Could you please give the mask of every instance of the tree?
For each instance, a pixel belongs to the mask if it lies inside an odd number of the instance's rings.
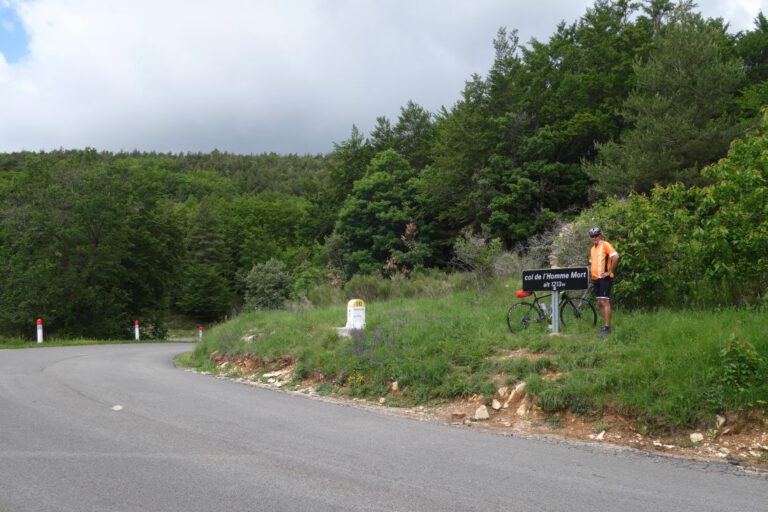
[[[394,250],[403,251],[407,249],[400,237],[408,223],[414,221],[413,208],[415,192],[412,183],[414,172],[408,162],[394,150],[390,149],[377,155],[372,161],[366,172],[365,176],[356,182],[351,193],[339,211],[334,233],[342,242],[347,275],[380,271]]]
[[[184,263],[176,299],[176,306],[179,312],[189,315],[200,321],[209,322],[218,320],[228,313],[234,296],[234,283],[236,271],[233,264],[232,255],[224,238],[221,220],[215,212],[210,199],[206,198],[202,203],[192,200],[187,201],[190,210],[184,246]]]
[[[622,134],[619,140],[595,145],[600,155],[595,164],[587,164],[586,169],[603,193],[626,195],[629,191],[648,192],[656,184],[662,185],[679,181],[689,185],[699,182],[698,169],[724,156],[730,141],[743,130],[734,107],[734,98],[744,82],[744,75],[740,61],[732,54],[724,26],[717,20],[705,20],[698,14],[679,8],[667,26],[662,27],[656,37],[653,50],[648,61],[637,61],[634,68],[637,86],[624,103],[624,115],[632,128]]]
[[[754,22],[755,26],[754,30],[737,34],[736,50],[739,56],[743,61],[748,84],[742,92],[742,96],[737,100],[747,117],[754,116],[759,118],[763,105],[768,104],[768,19],[760,12]]]
[[[245,278],[245,299],[247,307],[258,309],[277,309],[281,308],[290,295],[293,284],[290,274],[283,262],[272,258],[265,262],[254,266]]]
[[[351,190],[354,183],[364,175],[366,169],[374,155],[374,150],[357,127],[353,125],[350,138],[340,143],[335,143],[332,155],[333,163],[328,176],[327,191],[326,198],[332,204],[337,205],[341,204]]]
[[[406,106],[401,108],[400,116],[392,131],[394,149],[407,160],[412,168],[419,170],[427,166],[431,161],[432,142],[434,137],[434,131],[431,114],[422,107],[409,100]]]
[[[130,165],[104,162],[99,154],[89,151],[73,155],[77,158],[59,160],[46,155],[30,157],[3,199],[0,222],[0,322],[5,334],[26,335],[34,318],[43,316],[50,333],[108,338],[126,337],[133,319],[150,317],[156,319],[165,311],[178,267],[179,230],[174,218],[164,209],[157,186],[150,178],[133,171]]]
[[[232,293],[226,280],[215,266],[194,260],[186,264],[176,304],[179,311],[203,322],[212,322],[220,320],[229,313]]]

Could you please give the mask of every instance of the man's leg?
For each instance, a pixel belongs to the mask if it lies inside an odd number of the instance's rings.
[[[610,327],[611,323],[611,305],[609,299],[597,299],[598,305],[602,315],[605,327]]]

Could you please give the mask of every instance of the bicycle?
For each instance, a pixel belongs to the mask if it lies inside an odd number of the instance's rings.
[[[536,296],[536,292],[528,292],[518,289],[515,297],[522,298],[533,296],[533,302],[526,302],[522,301],[512,305],[507,312],[507,324],[511,333],[516,334],[530,327],[544,331],[551,323],[552,312],[550,307],[542,300],[552,295],[550,294]],[[565,292],[560,292],[560,324],[573,332],[585,331],[594,328],[597,322],[597,313],[593,304],[588,300],[581,297],[571,297]]]

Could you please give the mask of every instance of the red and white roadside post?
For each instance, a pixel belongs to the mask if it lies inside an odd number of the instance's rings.
[[[134,328],[135,340],[138,341],[140,340],[140,331],[139,322],[140,321],[136,320],[134,322]]]
[[[198,339],[201,340],[202,340],[203,334],[203,329],[204,331],[203,325],[198,325]]]
[[[37,343],[43,343],[43,322],[41,318],[38,318],[36,322],[37,330]]]

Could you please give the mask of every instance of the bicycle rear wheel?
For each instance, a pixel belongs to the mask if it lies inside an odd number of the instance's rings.
[[[560,319],[562,324],[569,332],[574,333],[590,331],[595,327],[597,320],[597,313],[592,303],[585,299],[568,297],[562,304],[560,311]]]
[[[533,304],[523,302],[512,305],[507,312],[507,324],[509,329],[513,334],[517,334],[530,327],[540,329],[547,323],[543,315]]]

